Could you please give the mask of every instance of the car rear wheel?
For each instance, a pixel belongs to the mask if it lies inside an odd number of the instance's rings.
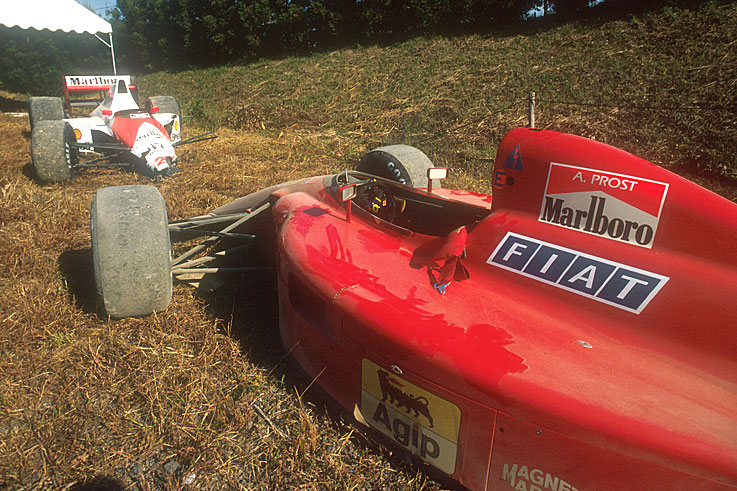
[[[104,188],[98,190],[91,204],[90,225],[94,274],[99,308],[102,314],[114,318],[141,316],[165,309],[172,299],[171,249],[166,208],[163,198],[157,189],[151,186],[130,185]]]
[[[73,176],[74,167],[78,161],[78,150],[69,144],[76,141],[72,127],[66,122],[59,120],[45,120],[36,122],[31,134],[31,154],[33,167],[39,180],[44,183],[69,181]]]
[[[409,186],[424,188],[428,187],[427,170],[435,166],[423,152],[416,148],[408,145],[392,145],[376,149],[366,154],[358,164],[357,170],[363,172],[393,180]],[[441,187],[436,182],[433,187]]]
[[[32,97],[28,99],[29,120],[31,131],[39,121],[60,120],[64,118],[64,111],[61,98],[55,97]]]

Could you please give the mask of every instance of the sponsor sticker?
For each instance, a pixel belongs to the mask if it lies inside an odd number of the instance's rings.
[[[576,487],[567,482],[560,477],[531,466],[515,464],[511,465],[504,463],[501,480],[509,483],[511,488],[516,490],[535,491],[549,490],[558,491],[579,491]]]
[[[646,248],[651,248],[654,240],[669,184],[637,177],[551,162],[545,191],[540,211],[539,221]]]
[[[362,393],[361,410],[366,420],[371,426],[421,458],[449,475],[455,472],[461,416],[461,411],[456,405],[425,390],[384,369],[368,359],[362,359]]]
[[[142,122],[138,128],[136,134],[131,150],[133,154],[140,157],[147,152],[157,156],[162,154],[173,157],[175,154],[171,143],[161,130],[152,124],[147,122]]]
[[[502,170],[496,170],[494,173],[493,186],[499,188],[504,188],[505,182],[506,171]]]
[[[636,314],[640,314],[670,278],[668,277],[623,264],[587,254],[512,232],[508,232],[488,259],[487,263],[613,306]]]
[[[64,76],[64,79],[67,90],[106,90],[118,80],[124,80],[127,85],[131,86],[130,75],[101,76],[89,75],[74,75],[72,76]]]
[[[510,153],[503,166],[503,168],[507,169],[524,170],[521,155],[520,145],[518,144],[512,152]]]

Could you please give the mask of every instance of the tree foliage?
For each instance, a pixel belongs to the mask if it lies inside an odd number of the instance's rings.
[[[61,86],[60,81],[62,74],[69,74],[85,72],[111,73],[112,69],[109,49],[99,41],[88,34],[28,30],[24,30],[16,27],[11,29],[0,26],[0,89],[21,93],[54,94],[58,92]]]
[[[117,7],[108,13],[113,28],[119,72],[133,73],[240,62],[260,57],[307,53],[354,43],[373,42],[392,42],[412,34],[429,32],[450,33],[468,30],[499,29],[516,23],[544,5],[563,19],[582,19],[591,12],[592,0],[117,0]],[[49,87],[58,87],[58,75],[74,71],[110,73],[108,53],[102,44],[90,36],[0,28],[0,88],[16,92],[49,93]],[[611,10],[626,11],[648,9],[670,2],[699,3],[694,0],[603,0],[597,8],[608,5]]]
[[[243,1],[237,0],[119,0],[114,22],[119,26],[118,35],[134,65],[142,69],[175,68],[179,66],[206,65],[263,56],[308,52],[348,43],[389,40],[417,32],[458,30],[469,27],[485,27],[522,19],[525,13],[539,4],[540,0],[262,0]]]

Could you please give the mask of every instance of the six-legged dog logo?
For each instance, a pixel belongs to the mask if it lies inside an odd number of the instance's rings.
[[[387,402],[393,405],[398,409],[405,408],[405,411],[408,415],[414,412],[414,416],[418,418],[421,413],[428,421],[430,429],[434,427],[433,419],[430,413],[428,400],[423,396],[415,396],[411,394],[407,394],[400,388],[404,386],[398,380],[389,377],[389,373],[383,370],[379,369],[378,374],[382,396],[382,402]]]

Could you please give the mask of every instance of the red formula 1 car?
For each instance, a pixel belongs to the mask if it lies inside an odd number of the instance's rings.
[[[302,368],[346,411],[455,481],[471,489],[518,490],[737,490],[737,205],[624,151],[572,135],[523,128],[511,131],[500,145],[493,175],[494,197],[451,189],[426,189],[418,177],[443,175],[419,150],[400,145],[367,153],[357,171],[300,180],[250,194],[201,217],[168,223],[162,196],[152,187],[101,188],[92,204],[91,231],[95,274],[101,307],[111,317],[147,314],[169,305],[172,279],[229,270],[205,264],[219,257],[238,257],[238,249],[228,246],[217,254],[195,255],[214,241],[250,240],[254,235],[272,238],[278,286],[281,340]],[[208,234],[204,244],[170,260],[170,240]],[[144,251],[136,241],[143,229],[153,238]]]
[[[165,177],[177,171],[175,146],[210,138],[202,135],[186,140],[181,140],[181,112],[177,100],[169,95],[148,98],[141,109],[132,93],[129,77],[105,77],[109,84],[105,97],[87,117],[65,117],[63,99],[55,97],[33,97],[29,99],[29,117],[31,129],[31,153],[33,165],[40,182],[60,182],[70,180],[79,170],[97,167],[119,166],[130,167],[151,178]],[[89,154],[95,152],[103,156],[82,162],[79,158],[80,153]],[[67,79],[76,80],[82,87],[86,78],[97,80],[101,77],[65,77],[65,88]],[[66,95],[68,108],[75,104]]]

